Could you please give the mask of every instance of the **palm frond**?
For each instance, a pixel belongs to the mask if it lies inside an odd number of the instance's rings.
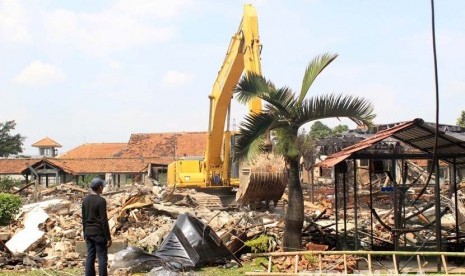
[[[276,90],[270,91],[270,93],[262,95],[262,99],[267,103],[265,108],[276,114],[278,114],[287,118],[291,117],[297,107],[297,101],[294,96],[294,93],[288,87],[284,87]]]
[[[257,97],[261,98],[262,95],[270,93],[270,90],[274,90],[274,85],[269,81],[262,76],[258,74],[254,73],[248,73],[243,75],[233,91],[236,95],[236,99],[241,103],[245,104],[249,102],[253,98]]]
[[[241,125],[239,131],[240,136],[235,145],[236,156],[242,160],[244,159],[251,160],[261,151],[266,133],[273,124],[275,119],[274,115],[267,113],[261,113],[257,114],[253,113],[254,114],[249,114]]]
[[[301,114],[299,114],[299,120],[295,123],[302,125],[308,122],[327,118],[342,117],[348,118],[358,124],[364,124],[368,126],[372,124],[372,120],[377,116],[373,112],[373,107],[371,102],[359,97],[330,94],[311,98],[302,102],[302,107]]]
[[[306,95],[309,89],[316,78],[333,60],[337,58],[337,54],[324,53],[324,54],[318,56],[313,59],[306,68],[302,83],[301,90],[299,98],[299,102],[302,102]]]

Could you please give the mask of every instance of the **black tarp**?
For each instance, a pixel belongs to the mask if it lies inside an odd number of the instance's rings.
[[[129,268],[131,273],[136,273],[147,272],[156,267],[164,267],[164,260],[149,253],[137,247],[130,246],[115,254],[115,256],[110,267],[110,273],[112,274],[116,269],[123,268]]]
[[[210,227],[191,215],[187,214],[180,214],[176,222],[171,231],[154,254],[150,254],[137,247],[129,247],[117,253],[111,266],[110,271],[120,268],[129,268],[131,273],[140,272],[148,272],[154,269],[161,269],[162,276],[167,271],[184,271],[195,267],[199,267],[206,264],[215,264],[224,263],[235,258],[234,256]]]
[[[229,260],[235,259],[232,253],[226,247],[210,226],[206,225],[195,217],[189,214],[180,214],[173,228],[154,255],[163,259],[169,263],[171,267],[175,267],[179,270],[196,267],[212,263],[223,263]]]

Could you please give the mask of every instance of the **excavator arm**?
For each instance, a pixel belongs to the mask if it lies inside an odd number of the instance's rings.
[[[223,166],[222,156],[222,152],[226,153],[227,151],[223,149],[226,118],[228,113],[234,89],[244,71],[261,74],[260,57],[261,46],[258,33],[258,20],[256,12],[253,6],[249,5],[244,5],[244,14],[238,30],[233,36],[230,43],[225,59],[216,79],[210,97],[210,114],[207,146],[205,160],[206,169]],[[261,112],[261,102],[259,98],[251,100],[248,104],[249,111],[257,113]]]
[[[234,89],[243,73],[250,73],[261,74],[260,56],[261,46],[259,38],[257,14],[253,6],[245,4],[244,9],[244,14],[237,32],[232,37],[225,58],[213,86],[212,92],[209,96],[210,102],[210,108],[208,132],[206,152],[203,160],[194,160],[184,159],[178,160],[168,165],[168,185],[182,188],[187,187],[210,188],[238,186],[238,190],[236,194],[236,199],[243,203],[258,201],[271,201],[277,202],[283,194],[285,186],[285,176],[282,170],[275,170],[277,162],[283,165],[278,168],[284,168],[284,160],[271,159],[269,155],[262,158],[261,165],[241,164],[240,176],[232,179],[230,169],[231,135],[229,128],[229,117],[231,101]],[[261,100],[257,98],[248,101],[249,113],[258,113],[262,112]]]

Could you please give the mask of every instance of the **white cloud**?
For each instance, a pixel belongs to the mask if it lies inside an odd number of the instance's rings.
[[[24,8],[21,6],[19,1],[11,0],[0,0],[0,40],[15,42],[24,42],[28,43],[32,41],[32,37],[28,30],[27,25],[25,21],[28,16]]]
[[[156,43],[169,41],[174,35],[174,28],[170,27],[156,27],[146,24],[139,18],[127,15],[110,10],[98,13],[76,13],[65,10],[57,10],[47,16],[46,20],[48,40],[67,46],[76,47],[85,52],[94,55],[103,55],[136,47],[148,43]]]
[[[20,84],[35,86],[40,85],[47,85],[64,80],[66,78],[63,72],[57,67],[53,65],[47,64],[41,61],[34,61],[25,68],[15,77],[14,82]]]
[[[190,82],[194,79],[194,75],[192,74],[175,71],[172,70],[167,72],[162,76],[162,83],[167,86],[178,86],[176,87],[182,86]]]
[[[89,54],[96,56],[107,55],[112,53],[134,48],[150,43],[161,43],[170,41],[175,35],[175,29],[171,22],[163,22],[156,19],[171,19],[177,16],[183,11],[188,9],[193,5],[191,0],[175,0],[169,1],[155,0],[120,0],[110,7],[104,10],[90,13],[68,11],[70,10],[58,9],[44,14],[44,18],[47,40],[48,42],[61,44],[67,47],[75,47]]]

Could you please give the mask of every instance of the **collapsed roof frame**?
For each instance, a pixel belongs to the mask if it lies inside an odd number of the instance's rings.
[[[389,160],[394,168],[396,160],[419,159],[432,160],[435,141],[435,124],[426,123],[421,119],[414,120],[398,124],[385,130],[381,131],[366,139],[329,156],[323,161],[315,165],[322,167],[334,167],[336,215],[336,238],[339,236],[339,195],[338,184],[342,175],[343,213],[344,224],[343,247],[347,249],[347,203],[348,191],[346,175],[347,167],[345,160],[349,159],[353,160],[353,183],[354,207],[355,226],[354,239],[354,249],[358,251],[358,232],[357,211],[358,207],[357,182],[357,160]],[[442,130],[438,135],[437,153],[436,157],[438,161],[434,169],[435,175],[439,175],[439,162],[443,161],[451,165],[453,171],[451,181],[453,192],[457,191],[457,169],[465,169],[465,139],[461,139]],[[384,153],[371,151],[370,147],[387,138],[393,138],[421,151],[420,153],[406,153],[394,149],[390,152]],[[442,251],[441,230],[441,223],[433,223],[440,220],[444,213],[440,209],[440,196],[435,196],[435,220],[430,225],[436,224],[436,252]],[[394,181],[394,210],[401,211],[406,189]],[[393,233],[394,233],[394,250],[399,250],[399,235],[407,230],[402,228],[402,223],[396,211]],[[456,249],[459,248],[460,235],[459,231],[457,203],[459,197],[455,196],[455,225]],[[373,245],[373,196],[371,172],[369,173],[371,219],[371,245]],[[436,176],[434,185],[435,195],[441,195],[440,179]],[[395,169],[390,175],[395,179]],[[338,247],[340,242],[336,239],[336,244]]]

